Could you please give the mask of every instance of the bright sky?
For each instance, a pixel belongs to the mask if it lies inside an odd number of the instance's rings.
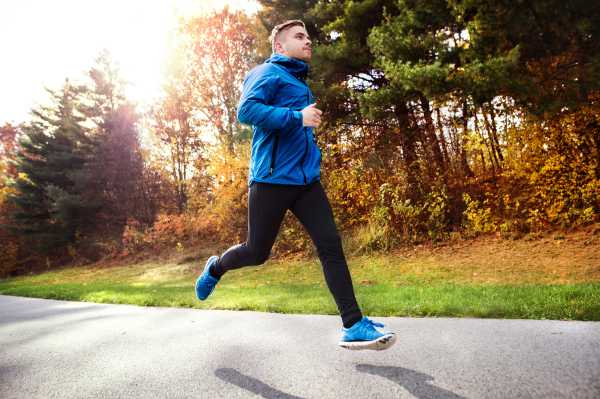
[[[157,76],[161,60],[164,56],[167,33],[173,21],[174,7],[188,15],[207,6],[220,9],[228,3],[231,9],[243,9],[254,13],[260,6],[253,0],[109,0],[97,1],[75,0],[0,0],[0,84],[0,127],[7,122],[16,124],[30,119],[29,110],[38,102],[45,102],[48,97],[43,86],[56,90],[66,77],[83,81],[84,72],[94,65],[93,59],[104,47],[110,51],[112,58],[120,62],[122,77],[136,84],[129,87],[128,98],[143,101],[158,95]]]

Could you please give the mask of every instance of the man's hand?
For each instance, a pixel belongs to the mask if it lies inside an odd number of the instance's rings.
[[[322,111],[316,108],[316,103],[310,105],[302,110],[301,112],[303,116],[303,125],[301,126],[317,127],[320,125],[321,121],[320,115],[322,114]]]

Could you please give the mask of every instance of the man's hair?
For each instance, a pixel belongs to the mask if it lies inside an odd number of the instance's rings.
[[[289,20],[285,22],[274,27],[269,37],[272,45],[272,51],[275,52],[275,43],[280,40],[284,30],[285,30],[294,26],[301,26],[305,29],[305,24],[300,20]]]

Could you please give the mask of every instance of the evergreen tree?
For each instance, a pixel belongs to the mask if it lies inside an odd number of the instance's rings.
[[[118,77],[118,67],[111,59],[106,49],[96,58],[97,67],[92,68],[87,74],[90,79],[88,84],[74,85],[68,79],[58,91],[49,90],[52,105],[33,110],[32,115],[37,119],[22,127],[24,137],[20,140],[21,148],[13,165],[19,170],[19,177],[9,184],[19,192],[8,197],[20,210],[11,214],[16,226],[6,226],[6,228],[29,239],[37,240],[39,250],[68,246],[72,248],[80,247],[86,238],[92,234],[102,236],[120,234],[128,218],[136,217],[136,208],[142,199],[137,190],[142,174],[142,163],[135,124],[139,118],[135,110],[135,105],[125,99],[125,82]]]
[[[73,84],[67,79],[58,91],[48,90],[51,96],[52,106],[41,106],[31,112],[37,119],[21,127],[24,136],[19,139],[20,149],[15,156],[14,166],[19,172],[19,177],[7,184],[17,190],[18,194],[8,195],[9,200],[20,209],[11,215],[16,226],[2,226],[26,238],[38,241],[37,249],[42,250],[69,245],[74,245],[84,228],[84,219],[89,212],[88,206],[81,202],[81,195],[76,188],[76,183],[81,177],[85,164],[92,158],[94,143],[87,135],[88,129],[83,123],[86,119],[77,109],[86,90],[85,86]]]
[[[558,0],[508,1],[486,0],[456,0],[416,1],[398,0],[398,12],[387,14],[381,26],[374,27],[369,38],[369,46],[379,56],[377,64],[393,82],[404,87],[409,87],[424,94],[428,98],[458,95],[465,99],[469,98],[477,107],[500,95],[510,96],[523,106],[536,113],[553,112],[562,108],[586,103],[590,94],[597,92],[600,82],[600,3],[590,0],[568,1]]]
[[[98,204],[98,210],[91,221],[94,231],[102,236],[120,234],[128,218],[146,217],[139,214],[143,208],[140,203],[143,197],[138,190],[141,183],[143,164],[136,124],[140,117],[134,104],[126,99],[125,90],[129,83],[120,78],[118,63],[113,61],[108,51],[104,49],[95,60],[96,64],[87,74],[90,79],[86,99],[86,106],[82,107],[83,113],[95,124],[90,134],[97,144],[93,158],[86,167],[85,178],[81,181],[82,193],[85,201]]]

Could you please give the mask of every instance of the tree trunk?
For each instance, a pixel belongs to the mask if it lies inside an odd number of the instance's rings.
[[[460,156],[462,167],[464,172],[467,177],[473,177],[474,175],[468,164],[466,153],[466,150],[464,146],[465,141],[468,134],[468,105],[466,100],[463,100],[462,126],[463,128],[463,137],[460,144]]]
[[[492,150],[491,152],[488,144],[486,140],[478,126],[478,118],[476,113],[474,119],[475,129],[477,133],[478,133],[481,138],[481,144],[484,144],[487,150],[490,160],[492,167],[492,171],[494,176],[494,178],[496,174],[494,162],[492,155],[493,151]],[[480,150],[483,164],[484,164],[484,172],[485,170],[485,165],[483,151],[484,150]]]
[[[424,96],[420,100],[425,119],[425,133],[427,138],[428,146],[433,152],[434,159],[437,165],[440,169],[444,169],[444,160],[440,148],[440,144],[436,134],[435,135],[435,130],[429,102]]]
[[[440,112],[439,108],[436,109],[437,123],[440,131],[439,138],[442,148],[445,161],[448,162],[450,161],[449,158],[446,140],[445,139],[443,127],[441,119]]]
[[[407,106],[405,103],[401,103],[396,106],[396,115],[398,123],[398,129],[401,147],[402,149],[402,154],[408,169],[412,169],[412,167],[417,158],[415,143],[416,139],[415,134],[412,134],[409,119],[409,111]]]
[[[491,124],[492,139],[495,143],[495,146],[498,157],[502,163],[504,162],[504,158],[502,153],[501,148],[498,137],[496,125],[495,120],[495,114],[494,109],[492,104],[490,104],[490,108]],[[487,119],[486,117],[486,121],[487,123]]]

